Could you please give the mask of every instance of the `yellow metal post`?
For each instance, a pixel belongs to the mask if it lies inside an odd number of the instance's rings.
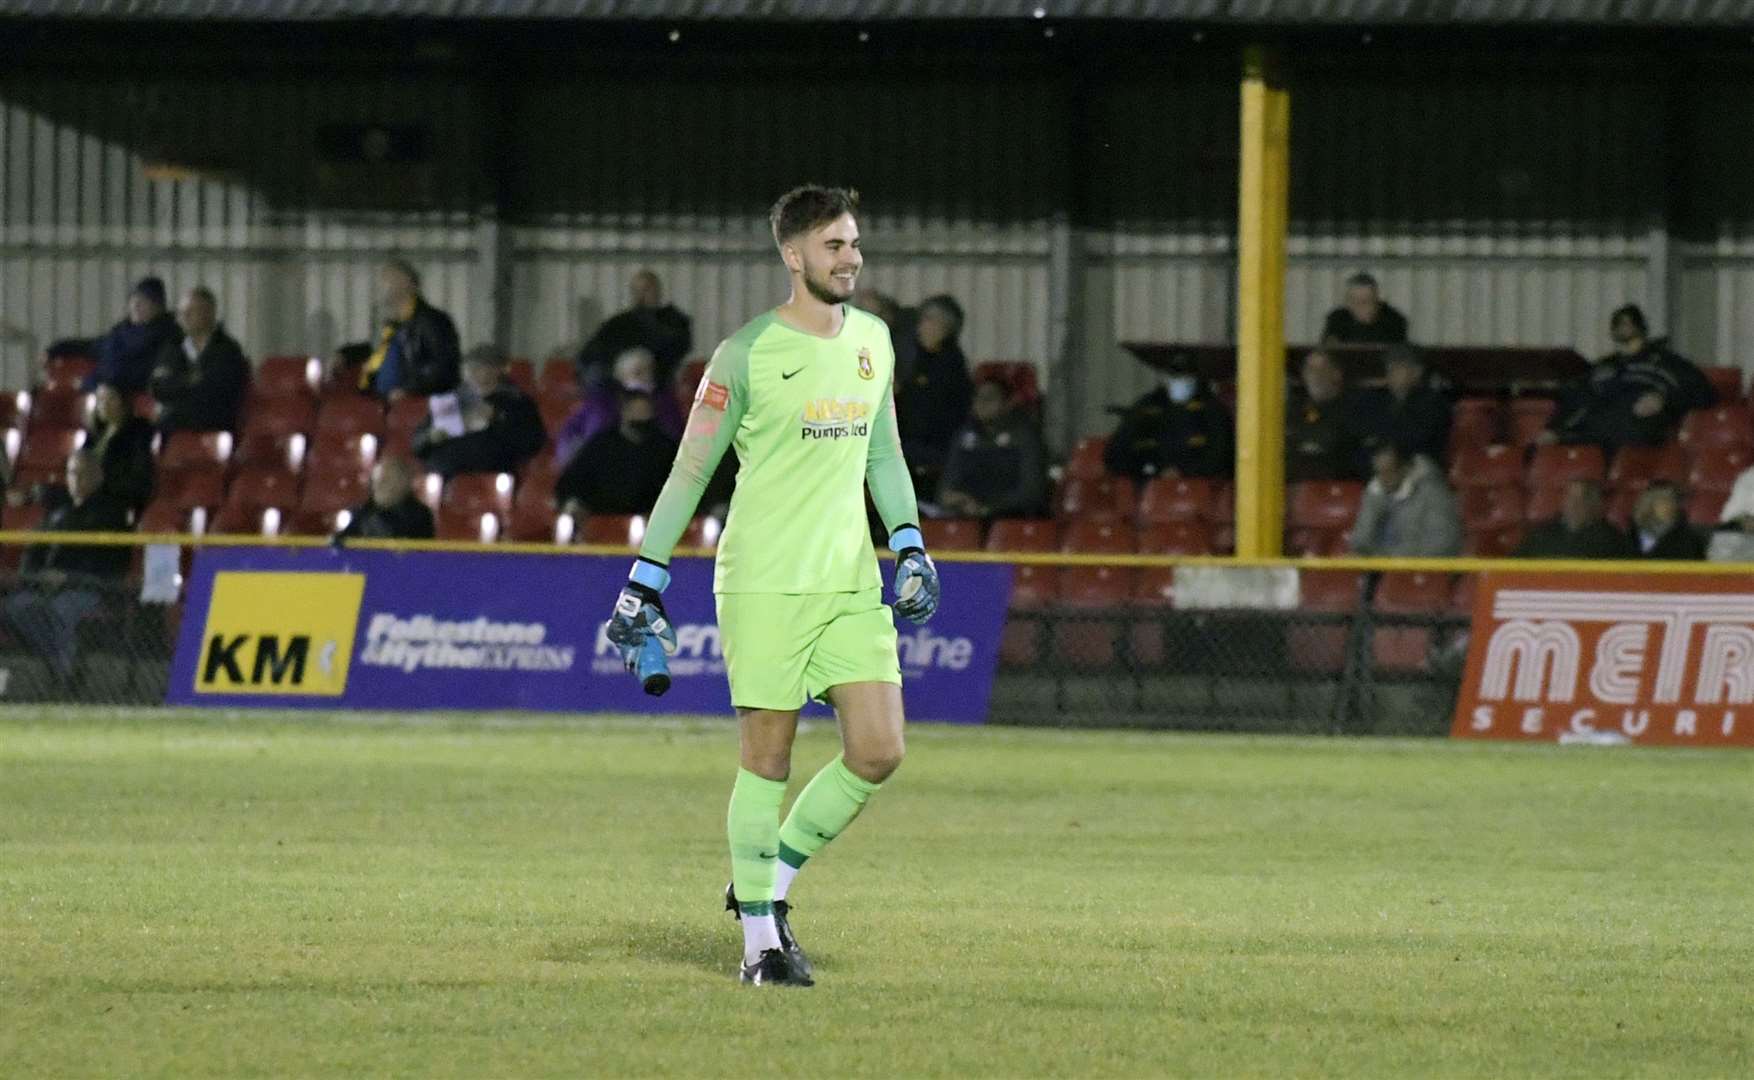
[[[1290,99],[1276,50],[1254,45],[1245,50],[1241,98],[1238,257],[1236,528],[1236,554],[1249,559],[1279,555],[1282,545],[1284,497],[1284,387],[1285,375],[1284,300],[1289,188],[1288,166]]]

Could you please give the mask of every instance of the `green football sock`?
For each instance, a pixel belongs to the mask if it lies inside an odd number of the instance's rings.
[[[779,858],[794,870],[838,835],[859,815],[870,796],[877,791],[880,785],[863,780],[846,767],[843,756],[838,756],[813,777],[795,801],[779,832]]]
[[[779,848],[779,812],[785,796],[786,782],[766,779],[747,770],[739,769],[729,805],[727,827],[732,864],[732,880],[739,906],[748,914],[766,914],[770,912],[774,894],[776,860]]]

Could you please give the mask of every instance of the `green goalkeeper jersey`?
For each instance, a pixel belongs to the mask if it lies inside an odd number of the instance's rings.
[[[719,346],[702,379],[672,472],[650,516],[640,556],[666,564],[727,447],[735,446],[740,469],[718,548],[714,588],[716,593],[830,593],[858,591],[882,584],[865,513],[866,484],[889,531],[917,521],[916,500],[900,446],[893,401],[894,350],[885,322],[845,305],[843,324],[837,336],[826,339],[789,326],[772,311],[756,318]]]

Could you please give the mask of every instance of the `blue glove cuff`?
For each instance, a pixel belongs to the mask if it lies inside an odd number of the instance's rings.
[[[661,593],[666,589],[671,579],[669,572],[661,566],[640,558],[634,564],[629,575],[629,580]]]
[[[922,532],[915,526],[904,526],[893,533],[889,538],[888,545],[893,552],[899,553],[910,548],[924,549],[924,542]]]

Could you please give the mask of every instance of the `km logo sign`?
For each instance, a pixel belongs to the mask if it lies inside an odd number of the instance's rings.
[[[215,576],[194,687],[196,693],[338,696],[344,693],[364,587],[364,577],[358,574],[227,571]]]

